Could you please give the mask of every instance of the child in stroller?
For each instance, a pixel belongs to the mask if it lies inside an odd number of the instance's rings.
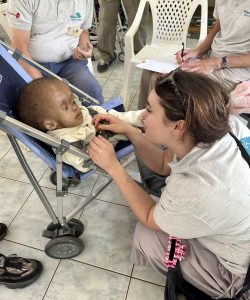
[[[90,106],[87,108],[83,106],[78,106],[75,95],[71,91],[67,84],[57,79],[45,78],[39,78],[27,84],[21,92],[17,105],[17,114],[20,120],[28,125],[45,132],[54,137],[65,140],[84,151],[89,142],[96,134],[96,129],[92,122],[93,115],[100,113],[108,113],[119,117],[136,127],[143,127],[141,116],[142,111],[119,112],[112,109],[108,111],[99,106]],[[83,159],[67,152],[62,155],[62,160],[66,163],[73,166],[81,172],[86,172],[89,170],[84,163]],[[123,135],[117,135],[105,134],[113,142],[126,139]]]

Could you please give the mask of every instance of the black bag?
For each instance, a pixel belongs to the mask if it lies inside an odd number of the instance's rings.
[[[213,300],[213,298],[212,298],[197,288],[192,285],[183,278],[182,273],[180,267],[180,263],[178,262],[176,267],[175,269],[171,269],[169,268],[167,276],[166,285],[165,283],[164,299],[167,300],[177,300],[177,295],[180,294],[186,296],[187,300]],[[250,263],[249,265],[245,280],[243,287],[239,293],[234,297],[229,299],[230,298],[222,298],[219,300],[240,300],[241,296],[247,291],[250,289]]]
[[[180,294],[186,296],[187,300],[212,300],[212,298],[200,290],[189,283],[183,278],[180,266],[179,260],[175,269],[170,268],[168,269],[166,285],[165,284],[164,300],[177,300],[177,295]],[[243,286],[243,287],[239,293],[232,298],[224,298],[219,300],[239,300],[244,293],[250,289],[250,263],[249,265]],[[241,152],[242,156],[247,162],[250,168],[250,158],[246,150],[241,143],[233,133],[229,132],[229,133],[234,139]]]

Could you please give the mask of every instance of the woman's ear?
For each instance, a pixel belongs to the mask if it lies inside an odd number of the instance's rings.
[[[178,120],[177,122],[176,120],[173,130],[174,135],[178,136],[179,137],[184,135],[186,128],[186,122],[183,120]]]
[[[46,119],[43,123],[43,127],[45,127],[47,131],[51,131],[56,129],[57,127],[57,125],[55,121],[47,120]]]

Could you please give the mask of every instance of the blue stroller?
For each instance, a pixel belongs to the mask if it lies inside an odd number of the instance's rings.
[[[19,93],[23,86],[32,80],[16,60],[22,60],[37,68],[47,76],[52,76],[61,80],[62,79],[38,64],[26,58],[19,52],[10,48],[8,45],[0,41],[0,130],[4,131],[7,135],[18,159],[52,221],[43,232],[43,236],[51,240],[45,245],[45,253],[50,257],[59,259],[76,257],[84,250],[84,244],[80,236],[84,230],[84,226],[78,219],[72,218],[100,194],[113,180],[110,178],[67,215],[63,216],[63,198],[68,195],[68,187],[76,185],[85,178],[99,171],[106,176],[106,174],[95,166],[89,158],[87,154],[72,145],[64,140],[61,141],[46,134],[17,120],[15,116],[15,107]],[[56,186],[57,208],[57,214],[53,209],[49,201],[46,197],[41,187],[36,179],[25,158],[22,150],[18,143],[18,139],[49,166],[52,171],[51,180]],[[62,155],[67,151],[84,159],[86,167],[91,169],[86,173],[81,173],[73,167],[62,162]],[[119,142],[116,147],[116,154],[119,159],[131,154],[123,165],[125,166],[129,164],[133,156],[133,146],[127,141],[125,142]],[[84,93],[72,85],[68,84],[71,89],[79,98],[83,105],[97,104],[97,101]],[[107,110],[114,108],[120,111],[124,110],[120,97],[111,101],[107,102],[102,106]]]

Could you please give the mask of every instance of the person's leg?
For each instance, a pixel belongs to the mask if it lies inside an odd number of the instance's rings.
[[[105,72],[108,68],[111,63],[116,59],[115,48],[116,37],[117,17],[120,5],[120,0],[99,0],[100,7],[99,14],[99,19],[98,36],[97,47],[101,57],[101,59],[98,64],[97,69],[100,72]]]
[[[167,268],[164,263],[164,259],[167,247],[168,240],[168,236],[165,232],[153,230],[145,226],[139,222],[136,227],[134,234],[134,238],[131,256],[131,262],[137,265],[147,266],[151,266],[162,274],[162,275],[166,276],[167,272]]]
[[[145,70],[143,70],[141,77],[140,87],[138,103],[138,109],[145,109],[149,94],[153,88],[155,84],[155,81],[157,77],[157,75],[151,71]]]
[[[146,22],[148,19],[148,8],[146,7],[145,9],[143,18],[142,18],[140,26],[137,32],[134,37],[134,49],[135,53],[139,52],[143,47],[146,43],[146,33],[145,26]],[[139,6],[140,0],[124,0],[123,3],[127,14],[128,20],[128,24],[129,28],[131,26],[133,22]]]
[[[4,223],[0,223],[0,240],[2,240],[5,236],[7,232],[7,227]]]
[[[64,62],[56,63],[43,63],[39,62],[40,65],[41,63],[41,65],[57,75],[64,66]]]
[[[101,105],[104,101],[104,99],[102,93],[102,89],[96,78],[94,76],[89,70],[88,66],[87,65],[87,60],[76,60],[72,58],[71,58],[64,62],[64,66],[60,71],[58,74],[61,77],[66,79],[72,84],[78,88],[92,97],[98,100]]]
[[[0,284],[2,284],[9,288],[22,288],[32,283],[39,277],[41,273],[43,268],[41,262],[34,259],[23,258],[15,255],[9,256],[7,257],[0,253]]]

